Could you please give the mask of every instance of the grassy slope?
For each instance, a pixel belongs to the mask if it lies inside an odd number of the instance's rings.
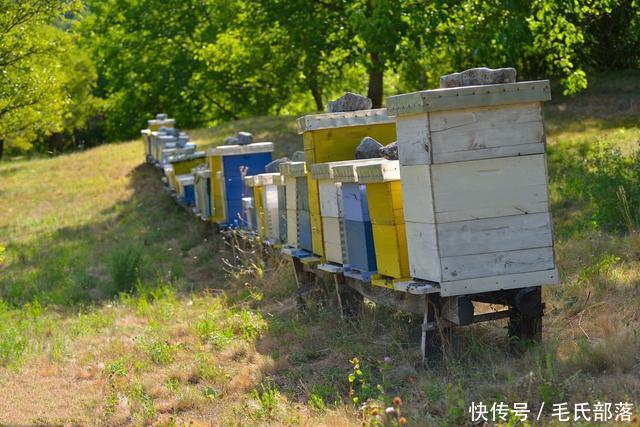
[[[357,424],[370,417],[349,403],[348,376],[353,356],[362,361],[364,385],[355,391],[363,400],[371,396],[386,404],[393,395],[403,396],[405,414],[414,424],[463,424],[469,401],[601,401],[637,400],[640,393],[638,376],[639,277],[640,241],[636,236],[607,233],[591,222],[593,206],[581,197],[570,197],[568,166],[583,148],[605,141],[631,155],[640,139],[638,74],[634,73],[596,82],[595,88],[574,99],[560,99],[547,107],[553,211],[558,238],[557,251],[564,287],[546,290],[545,344],[514,355],[509,349],[502,322],[457,329],[447,336],[444,355],[427,373],[416,370],[418,355],[414,319],[368,306],[364,320],[353,323],[337,320],[332,307],[318,308],[303,316],[296,313],[289,295],[294,286],[288,265],[275,261],[237,269],[224,268],[225,247],[208,227],[186,214],[162,191],[157,172],[140,164],[141,143],[116,144],[53,159],[0,163],[0,244],[7,247],[0,273],[0,381],[4,396],[0,401],[0,423],[129,423],[214,420],[218,424]],[[279,154],[288,154],[302,145],[290,118],[260,118],[190,133],[201,144],[217,143],[236,130],[251,130],[259,140],[274,140]],[[117,296],[139,278],[138,292]],[[377,383],[386,391],[381,397]]]

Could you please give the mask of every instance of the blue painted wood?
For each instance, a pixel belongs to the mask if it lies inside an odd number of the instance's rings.
[[[193,185],[185,185],[184,188],[184,203],[188,206],[194,206],[195,204],[195,186]]]
[[[373,239],[372,227],[370,221],[361,221],[345,220],[345,234],[347,246],[348,262],[348,267],[364,272],[374,272],[377,270],[374,244]]]
[[[265,172],[265,165],[272,161],[272,153],[259,153],[240,155],[223,156],[223,169],[225,177],[238,177],[243,176],[243,170],[245,171],[244,175],[248,176],[263,173]]]
[[[370,220],[366,194],[366,189],[365,185],[354,183],[342,183],[343,210],[345,220],[358,221],[365,222]]]
[[[310,215],[308,211],[299,210],[297,213],[298,237],[298,244],[299,248],[307,251],[312,252],[312,237],[311,230]]]

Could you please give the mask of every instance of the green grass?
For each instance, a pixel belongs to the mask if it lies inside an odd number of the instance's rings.
[[[163,191],[157,170],[142,164],[142,144],[137,141],[106,146],[54,158],[0,163],[0,272],[0,379],[4,397],[0,401],[0,423],[134,424],[217,423],[224,425],[289,424],[360,425],[370,423],[399,395],[402,399],[402,414],[414,425],[463,425],[467,420],[470,401],[527,401],[532,405],[562,401],[631,401],[640,404],[637,373],[640,368],[637,308],[640,304],[640,238],[637,231],[640,194],[635,154],[640,136],[640,116],[636,113],[638,74],[630,71],[612,80],[597,78],[592,88],[578,97],[557,99],[546,108],[552,209],[557,240],[556,250],[563,286],[546,290],[545,343],[517,352],[511,351],[502,321],[459,328],[445,336],[444,357],[436,358],[428,371],[418,370],[419,350],[416,334],[420,319],[368,305],[362,320],[341,320],[331,300],[300,315],[290,294],[295,287],[289,264],[272,258],[268,263],[247,263],[237,269],[224,268],[225,246],[209,227],[185,212]],[[274,140],[278,156],[302,148],[291,117],[263,117],[190,132],[199,144],[217,144],[237,130],[251,130],[258,140]],[[629,219],[618,194],[623,186],[631,214]]]

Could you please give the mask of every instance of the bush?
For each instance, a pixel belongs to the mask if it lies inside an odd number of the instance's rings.
[[[143,259],[141,247],[134,245],[129,245],[125,247],[117,250],[112,255],[110,265],[110,272],[114,290],[116,293],[133,291],[140,277],[140,271]]]

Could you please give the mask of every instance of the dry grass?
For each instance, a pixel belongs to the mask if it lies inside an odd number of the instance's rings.
[[[388,406],[395,395],[403,397],[403,412],[412,425],[462,425],[468,422],[469,401],[527,401],[535,407],[543,401],[630,401],[640,405],[640,342],[637,331],[640,326],[640,238],[636,233],[615,234],[594,226],[577,228],[571,218],[587,218],[592,207],[584,201],[553,200],[558,238],[556,252],[564,286],[546,289],[545,343],[514,352],[507,341],[503,323],[481,324],[454,330],[446,336],[445,357],[436,358],[428,371],[418,369],[418,345],[415,332],[420,320],[368,305],[363,320],[341,320],[332,301],[299,314],[290,293],[295,286],[288,263],[275,259],[247,268],[223,272],[221,259],[227,255],[217,236],[182,210],[160,189],[158,172],[140,164],[141,143],[132,141],[56,158],[0,164],[0,245],[7,247],[5,262],[0,266],[0,424],[39,423],[133,425],[153,423],[159,425],[305,425],[348,426],[371,422],[375,408]],[[589,110],[578,100],[568,99],[551,106],[549,144],[559,151],[550,170],[558,181],[566,148],[608,139],[630,154],[640,136],[638,119],[620,116],[604,119],[599,109]],[[249,129],[260,139],[274,139],[280,152],[288,154],[301,143],[290,118],[263,118],[192,133],[197,141],[215,144],[234,130]],[[113,290],[114,255],[126,247],[137,248],[144,255],[133,273],[138,283],[133,293],[119,295]],[[357,392],[362,400],[371,399],[364,410],[350,401],[348,380],[354,356],[360,359],[364,388]],[[596,104],[607,98],[596,86],[593,99]],[[553,111],[564,103],[567,117]]]

